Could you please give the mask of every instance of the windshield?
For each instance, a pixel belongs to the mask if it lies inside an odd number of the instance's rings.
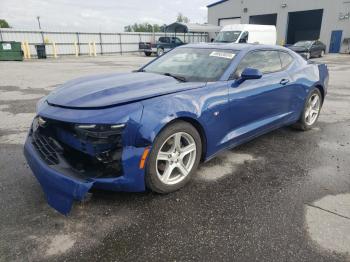
[[[308,48],[312,46],[311,45],[313,44],[313,41],[300,41],[296,43],[295,42],[294,46],[299,47],[304,47]]]
[[[239,37],[241,33],[241,31],[221,31],[217,36],[215,40],[215,42],[220,42],[229,43],[236,42]]]
[[[143,69],[144,72],[149,72],[168,75],[183,79],[185,81],[195,81],[206,82],[217,81],[222,75],[232,61],[236,54],[236,51],[230,50],[211,49],[187,48],[178,48],[162,56],[144,68]]]

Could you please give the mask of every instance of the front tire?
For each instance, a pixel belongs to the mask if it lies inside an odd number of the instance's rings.
[[[305,131],[312,129],[315,125],[319,117],[322,105],[322,96],[320,91],[318,88],[314,88],[310,93],[306,100],[303,112],[299,120],[294,126],[296,128],[300,130]]]
[[[164,53],[164,49],[162,48],[158,48],[157,51],[157,56],[162,56]]]
[[[150,52],[144,52],[145,55],[149,57],[149,55],[150,57],[152,53]]]
[[[320,58],[321,58],[325,55],[325,51],[323,49],[320,54]]]
[[[196,129],[190,124],[184,121],[177,121],[165,128],[156,138],[153,144],[152,149],[147,162],[145,180],[147,188],[158,193],[168,193],[173,192],[183,187],[188,183],[195,172],[200,161],[202,149],[202,145],[200,136]]]

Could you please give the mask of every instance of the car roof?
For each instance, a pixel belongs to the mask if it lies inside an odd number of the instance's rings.
[[[255,44],[251,44],[243,43],[245,44],[227,43],[217,43],[213,42],[215,43],[199,43],[189,44],[181,46],[181,48],[209,48],[226,50],[243,51],[249,51],[259,49],[265,49],[284,50],[289,50],[289,49],[276,45],[269,45]]]

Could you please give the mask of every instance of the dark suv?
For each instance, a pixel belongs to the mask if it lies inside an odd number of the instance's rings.
[[[140,52],[144,52],[146,56],[150,56],[152,53],[156,53],[160,57],[163,53],[168,51],[178,46],[185,44],[184,42],[177,37],[171,37],[163,36],[165,37],[160,37],[158,41],[156,43],[146,42],[140,42],[139,45],[139,50]]]

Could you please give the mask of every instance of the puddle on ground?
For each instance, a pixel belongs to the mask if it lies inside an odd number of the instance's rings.
[[[48,235],[46,230],[37,229],[34,234],[30,235],[24,239],[27,246],[35,246],[32,252],[29,256],[31,261],[36,261],[41,259],[45,259],[49,260],[69,253],[74,250],[89,249],[100,244],[107,234],[114,230],[118,230],[130,227],[135,221],[136,215],[128,209],[123,208],[118,210],[108,209],[108,217],[106,211],[101,211],[101,205],[90,205],[89,208],[85,208],[85,203],[75,203],[75,208],[68,217],[63,216],[55,212],[55,214],[50,217],[51,222],[54,222],[54,226]],[[43,213],[37,216],[36,220],[43,220],[42,216],[48,216]],[[27,232],[20,232],[24,235],[27,235]],[[110,214],[110,212],[115,212],[114,214]]]
[[[25,94],[24,92],[18,91],[4,91],[0,90],[0,100],[5,101],[12,101],[25,100],[38,99],[44,96],[46,94]]]

